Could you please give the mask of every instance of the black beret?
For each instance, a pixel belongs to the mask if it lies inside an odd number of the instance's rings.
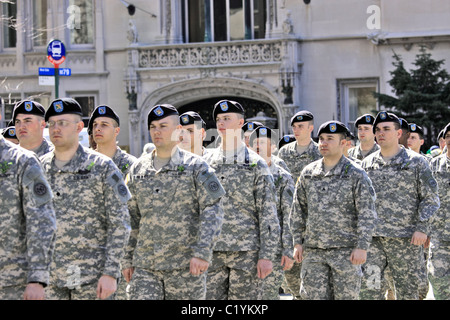
[[[279,140],[278,145],[278,149],[280,149],[285,145],[292,142],[296,141],[295,136],[291,134],[292,135],[285,135]]]
[[[206,129],[206,123],[198,113],[193,111],[189,111],[180,115],[180,123],[182,126],[194,124],[200,122],[202,128]]]
[[[254,140],[258,138],[269,138],[271,141],[271,143],[275,144],[278,139],[278,138],[275,132],[269,128],[265,126],[259,126],[252,132],[249,138],[249,144],[252,145]]]
[[[148,128],[149,128],[152,121],[159,120],[172,115],[176,115],[179,116],[179,113],[177,109],[173,106],[169,104],[160,104],[162,105],[157,105],[152,108],[148,114]]]
[[[446,134],[450,131],[450,123],[448,123],[444,129],[441,131],[443,131],[442,138],[446,139],[445,138]]]
[[[81,107],[78,102],[74,99],[70,98],[60,98],[62,99],[57,99],[52,101],[50,105],[45,114],[45,121],[48,121],[50,117],[65,114],[76,114],[82,116],[83,116]]]
[[[19,114],[30,114],[39,116],[44,117],[45,115],[45,109],[40,103],[33,101],[28,100],[24,100],[16,104],[13,111],[12,121],[15,123],[16,116]]]
[[[246,122],[241,129],[242,129],[243,132],[252,131],[256,129],[257,127],[264,126],[261,122]]]
[[[310,121],[314,120],[314,117],[312,113],[308,111],[304,110],[297,112],[291,119],[291,126],[296,122],[301,122]]]
[[[398,120],[399,118],[401,129],[404,130],[409,131],[409,124],[404,118],[400,118],[399,116]]]
[[[355,121],[355,126],[357,129],[359,125],[373,125],[373,124],[375,120],[374,116],[373,116],[370,114],[365,114],[361,116]]]
[[[92,113],[88,123],[88,132],[90,128],[91,131],[93,127],[94,120],[99,117],[107,117],[111,118],[117,122],[120,127],[120,120],[118,116],[115,111],[110,108],[110,107],[105,105],[101,105],[96,108]]]
[[[378,123],[387,122],[393,122],[397,123],[401,125],[399,118],[394,114],[393,113],[389,113],[385,111],[382,111],[378,113],[375,119],[373,126],[373,131],[375,134],[375,130]]]
[[[328,121],[324,123],[319,127],[318,132],[318,136],[319,136],[323,133],[330,134],[341,133],[345,135],[346,137],[349,133],[349,132],[348,128],[341,122],[337,121],[332,120],[334,121]]]
[[[213,119],[215,120],[218,114],[225,113],[236,113],[240,114],[245,115],[245,113],[244,109],[241,104],[235,101],[227,100],[221,100],[215,104],[213,111]]]
[[[424,134],[423,128],[420,126],[416,124],[412,123],[410,123],[409,126],[409,132],[414,132],[419,134],[423,136]]]
[[[17,139],[15,127],[11,127],[11,126],[4,129],[3,130],[2,134],[5,138],[16,139]]]

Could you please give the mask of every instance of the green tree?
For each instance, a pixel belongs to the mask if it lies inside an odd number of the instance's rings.
[[[423,127],[426,133],[425,138],[424,151],[428,150],[430,146],[437,143],[437,136],[439,132],[450,120],[450,75],[443,67],[445,60],[436,60],[432,59],[431,54],[427,52],[424,46],[421,46],[420,51],[417,55],[413,64],[415,68],[408,71],[405,67],[401,57],[394,52],[393,59],[394,70],[390,72],[392,78],[388,82],[393,89],[394,96],[381,93],[374,93],[374,96],[378,99],[379,105],[405,119],[410,123],[415,123]]]

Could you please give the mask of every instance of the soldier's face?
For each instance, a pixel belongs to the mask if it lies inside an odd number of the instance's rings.
[[[160,120],[156,120],[152,121],[149,127],[150,135],[155,146],[158,148],[172,147],[178,143],[180,134],[179,131],[182,128],[179,124],[179,117],[175,115],[166,117]]]
[[[330,134],[322,133],[319,137],[319,150],[323,157],[331,157],[342,156],[344,148],[347,142],[341,134]]]
[[[424,139],[421,139],[418,133],[414,132],[411,132],[407,140],[407,144],[412,150],[417,151],[415,150],[420,150],[420,148],[424,143]]]
[[[74,145],[78,144],[78,136],[82,129],[83,129],[84,125],[79,116],[72,114],[62,114],[64,115],[54,116],[50,117],[48,122],[50,139],[56,148],[60,148],[60,149],[73,147]]]
[[[180,134],[180,142],[179,146],[183,149],[189,151],[199,148],[201,148],[203,143],[203,135],[204,129],[200,128],[200,129],[194,124],[189,124],[191,125],[186,125],[181,127]]]
[[[255,139],[254,139],[251,146],[250,146],[252,150],[253,150],[265,159],[271,158],[272,150],[271,140],[268,138],[257,138]]]
[[[297,122],[293,123],[292,128],[293,133],[297,141],[300,140],[306,139],[311,137],[311,131],[312,133],[314,127],[310,121],[305,121],[307,122]]]
[[[450,132],[449,132],[443,137],[445,138],[445,142],[447,147],[448,152],[450,152]]]
[[[374,141],[373,126],[371,125],[359,125],[358,128],[358,138],[361,142],[365,142]]]
[[[45,127],[45,122],[43,118],[35,115],[19,114],[16,117],[14,125],[16,129],[16,134],[19,140],[25,142],[28,140],[38,139],[42,139],[43,131]]]
[[[120,128],[118,127],[116,122],[112,118],[106,117],[99,117],[94,120],[92,130],[93,128],[93,139],[97,144],[101,144],[115,142],[116,138],[120,132]]]
[[[235,113],[224,113],[222,114],[218,114],[216,118],[216,124],[219,135],[223,136],[230,135],[234,135],[241,134],[241,129],[244,123],[244,119],[239,117],[239,115]]]
[[[395,126],[394,122],[383,122],[378,124],[377,125],[375,131],[375,135],[377,142],[382,148],[385,147],[391,147],[397,145],[399,142],[399,140],[402,135],[402,130],[400,129],[396,129]]]

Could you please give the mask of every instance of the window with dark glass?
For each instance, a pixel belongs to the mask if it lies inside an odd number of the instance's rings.
[[[265,0],[181,0],[183,3],[183,26],[185,42],[202,42],[243,40],[264,38],[265,34],[266,6]]]
[[[2,28],[3,48],[15,48],[17,39],[17,30],[16,32],[17,26],[17,0],[12,0],[1,3],[2,15],[1,17],[2,21]]]

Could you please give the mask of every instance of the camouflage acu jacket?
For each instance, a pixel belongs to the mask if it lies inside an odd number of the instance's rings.
[[[97,152],[79,145],[75,155],[62,169],[56,168],[54,151],[47,154],[40,158],[47,178],[52,188],[54,195],[53,204],[55,209],[58,228],[56,238],[55,251],[51,271],[51,283],[59,287],[75,288],[81,285],[95,281],[102,275],[109,275],[115,278],[120,277],[120,261],[124,253],[124,249],[129,237],[130,230],[127,203],[131,196],[123,180],[121,173],[111,159]]]
[[[0,288],[4,287],[20,285],[30,282],[36,282],[49,283],[49,269],[53,252],[56,228],[55,214],[52,203],[52,192],[36,156],[32,153],[10,143],[0,136],[0,268]]]
[[[124,177],[125,177],[127,173],[128,173],[131,166],[137,159],[137,158],[132,155],[131,155],[117,147],[117,150],[115,154],[112,159],[113,161],[122,173]]]
[[[296,183],[304,167],[308,164],[321,158],[323,158],[318,149],[318,144],[312,140],[307,150],[301,154],[298,153],[296,149],[297,142],[295,141],[288,144],[282,147],[279,151],[278,156],[285,162],[289,169],[293,179],[295,184]]]
[[[270,172],[267,163],[257,154],[248,148],[242,143],[230,158],[226,157],[221,147],[212,150],[204,157],[211,167],[215,169],[217,175],[226,192],[223,200],[224,214],[224,220],[221,234],[214,248],[215,251],[259,251],[259,259],[267,259],[275,261],[278,251],[280,232],[280,226],[277,216],[276,194],[273,177]]]
[[[432,218],[431,223],[431,234],[433,238],[437,238],[444,241],[450,241],[450,159],[445,153],[431,160],[431,169],[438,185],[440,204],[440,208]]]
[[[426,159],[420,155],[412,151],[406,149],[402,146],[400,152],[386,164],[381,155],[381,150],[377,151],[363,160],[362,166],[366,171],[372,182],[377,196],[376,207],[378,218],[374,236],[397,237],[411,237],[416,230],[429,235],[429,220],[440,206],[437,190],[437,183],[433,176],[428,163]]]
[[[154,167],[155,149],[149,154],[141,156],[131,167],[126,180],[133,197],[129,203],[132,231],[123,264],[124,269],[132,266],[145,269],[166,270],[189,268],[191,258],[196,257],[210,262],[212,255],[212,248],[221,230],[223,214],[221,199],[225,193],[214,172],[202,158],[189,152],[176,148],[171,160],[158,171]]]
[[[291,229],[291,223],[290,214],[293,201],[293,196],[295,187],[291,174],[285,170],[272,160],[272,163],[270,167],[270,171],[273,175],[276,192],[278,220],[279,220],[281,233],[280,236],[280,253],[293,259],[294,244]]]
[[[364,158],[377,151],[380,150],[380,146],[379,145],[375,143],[371,150],[365,155],[367,156],[363,156],[361,149],[361,147],[359,146],[354,147],[348,150],[348,156],[359,160],[363,160]]]
[[[293,222],[293,228],[294,242],[303,246],[323,249],[348,247],[367,250],[371,241],[376,219],[375,203],[376,195],[370,179],[361,167],[348,159],[343,155],[337,165],[327,173],[324,172],[323,159],[315,161],[305,167],[295,188],[294,201],[291,214]]]

